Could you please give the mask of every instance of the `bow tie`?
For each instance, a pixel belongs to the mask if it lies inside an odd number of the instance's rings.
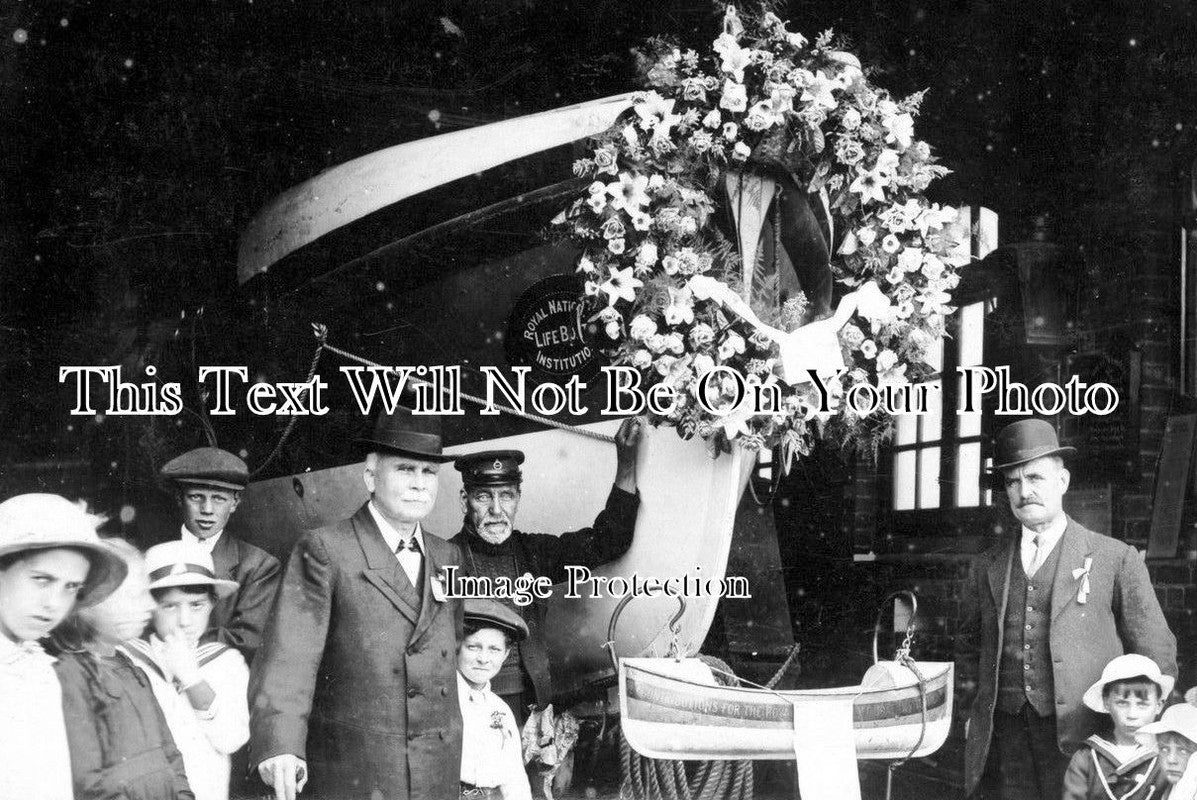
[[[417,555],[421,555],[421,550],[418,542],[414,536],[410,539],[405,541],[401,539],[394,551],[399,554],[405,550],[410,550]]]

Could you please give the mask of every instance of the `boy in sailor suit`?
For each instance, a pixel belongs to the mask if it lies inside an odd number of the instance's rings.
[[[512,712],[508,704],[490,689],[490,682],[502,666],[512,642],[525,638],[529,632],[525,622],[513,609],[493,600],[467,599],[464,604],[465,636],[458,648],[458,696],[463,724],[461,777],[461,800],[531,800],[531,792],[524,767],[521,738]]]
[[[1112,729],[1110,736],[1093,735],[1074,753],[1064,778],[1063,800],[1159,800],[1169,785],[1154,744],[1143,744],[1135,734],[1154,721],[1162,709],[1163,699],[1173,690],[1174,678],[1162,674],[1154,660],[1139,654],[1126,654],[1109,661],[1100,678],[1084,693],[1083,701],[1090,709],[1109,715]]]
[[[152,547],[145,553],[151,593],[158,606],[153,615],[153,632],[148,639],[131,640],[126,646],[135,663],[146,672],[182,757],[196,800],[225,800],[229,797],[230,755],[243,746],[249,739],[249,717],[247,701],[248,669],[240,652],[219,642],[200,643],[216,601],[237,591],[237,582],[216,578],[211,555],[201,547],[182,541],[172,541]]]

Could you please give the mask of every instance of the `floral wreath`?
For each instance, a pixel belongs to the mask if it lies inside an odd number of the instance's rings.
[[[591,142],[594,156],[575,161],[574,174],[594,181],[554,222],[564,238],[582,251],[577,263],[600,345],[615,363],[638,368],[643,388],[665,382],[675,390],[676,403],[651,421],[676,426],[680,435],[752,448],[781,446],[784,465],[809,452],[816,439],[873,452],[892,430],[891,414],[844,401],[855,385],[867,383],[879,392],[922,380],[933,372],[924,359],[944,334],[951,294],[969,257],[961,249],[957,210],[928,203],[922,194],[933,180],[949,172],[913,134],[922,92],[898,101],[869,82],[854,55],[833,48],[830,30],[811,43],[766,8],[743,18],[728,5],[721,33],[706,56],[654,39],[641,57],[648,90],[634,94],[631,112]],[[741,234],[724,235],[716,223],[719,200],[731,207],[746,197],[743,182],[763,175],[784,188],[760,205],[764,223],[773,208],[774,272],[761,280],[775,291],[782,271],[783,232],[796,223],[781,217],[782,191],[824,214],[819,222],[827,278],[853,291],[829,320],[830,287],[813,321],[806,290],[765,306],[745,301],[743,287],[757,283],[757,248],[747,278],[743,273]],[[748,409],[735,384],[776,388],[780,403]],[[827,377],[814,382],[810,368]]]

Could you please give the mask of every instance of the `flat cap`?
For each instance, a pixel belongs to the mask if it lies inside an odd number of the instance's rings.
[[[522,473],[519,467],[525,457],[523,452],[516,450],[490,450],[464,455],[457,458],[454,463],[455,468],[462,473],[463,485],[467,487],[518,484],[522,481]]]
[[[184,484],[199,484],[235,490],[244,490],[249,480],[249,472],[246,464],[242,459],[227,451],[213,447],[201,447],[189,451],[171,460],[161,468],[160,475],[165,479]]]
[[[512,635],[517,642],[526,638],[529,632],[526,623],[514,609],[495,600],[478,598],[464,600],[464,618],[466,623],[481,627],[495,627]]]

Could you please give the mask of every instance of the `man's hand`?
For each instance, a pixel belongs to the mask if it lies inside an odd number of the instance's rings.
[[[647,423],[646,418],[639,416],[624,420],[616,434],[615,439],[617,454],[617,469],[615,481],[615,486],[623,490],[633,494],[637,492],[636,462],[637,452],[643,437],[643,431]]]
[[[304,760],[292,754],[282,754],[265,760],[258,765],[259,775],[266,784],[273,787],[275,800],[295,800],[297,794],[303,790],[307,781],[307,769]]]

